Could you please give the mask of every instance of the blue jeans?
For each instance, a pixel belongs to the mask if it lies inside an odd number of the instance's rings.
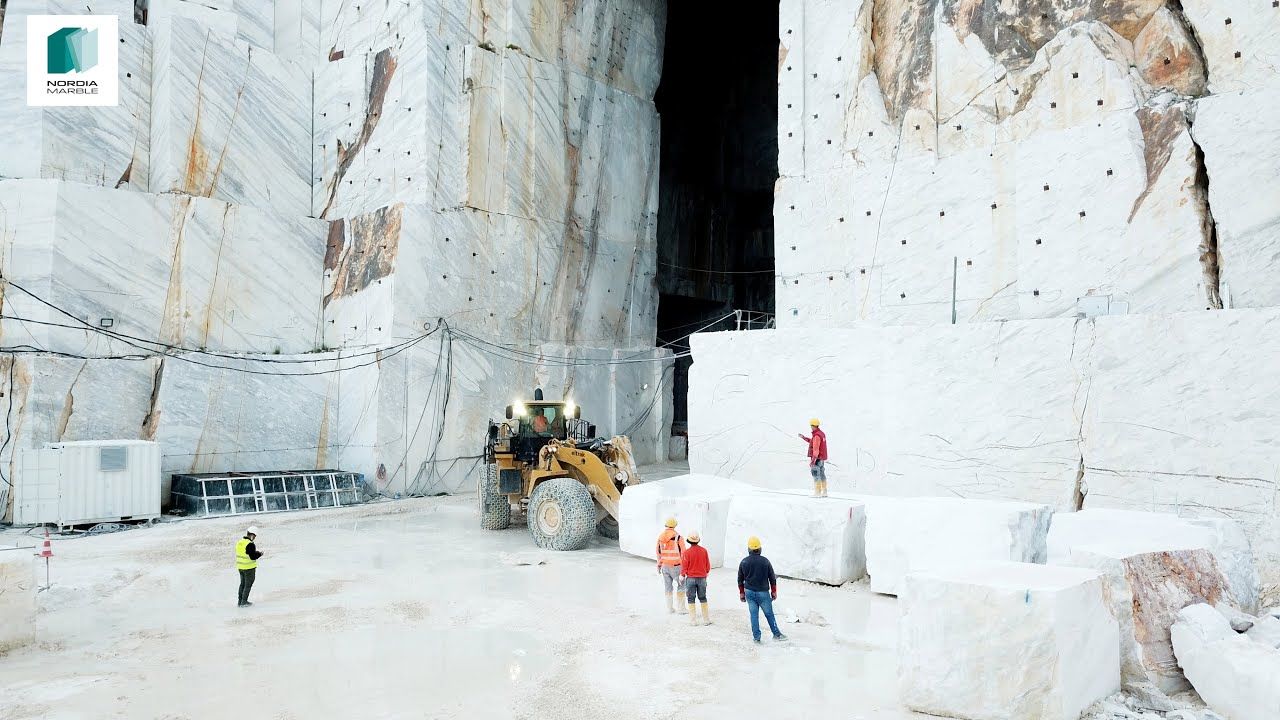
[[[761,631],[759,625],[759,611],[763,610],[770,629],[775,637],[782,635],[777,625],[773,611],[770,591],[756,591],[747,589],[745,594],[748,607],[753,638],[757,641],[761,639]]]

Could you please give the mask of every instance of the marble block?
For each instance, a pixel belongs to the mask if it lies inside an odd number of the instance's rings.
[[[1072,553],[1079,547],[1097,546],[1145,551],[1204,548],[1210,551],[1228,582],[1228,599],[1245,612],[1255,611],[1259,590],[1259,579],[1249,541],[1239,523],[1225,518],[1184,518],[1173,514],[1101,508],[1087,508],[1081,511],[1055,513],[1048,535],[1048,563],[1053,564],[1072,564]]]
[[[1106,606],[1102,581],[1093,570],[1006,562],[909,574],[900,600],[899,697],[904,705],[919,712],[971,720],[1077,720],[1086,706],[1120,689],[1117,623]]]
[[[1194,688],[1211,709],[1233,720],[1269,720],[1280,716],[1280,651],[1236,633],[1223,615],[1207,604],[1197,604],[1183,609],[1171,629],[1172,644],[1177,661]]]
[[[175,192],[259,207],[295,217],[311,214],[311,131],[312,83],[310,74],[298,65],[240,41],[230,42],[188,18],[172,17],[155,26],[153,39],[150,135],[151,169],[149,188],[154,193]]]
[[[786,494],[761,492],[757,494],[745,494],[734,497],[728,514],[724,547],[728,549],[743,549],[750,536],[760,537],[764,551],[778,575],[832,585],[839,585],[862,578],[867,571],[864,544],[866,508],[862,503],[836,498],[817,498]]]
[[[709,475],[690,474],[631,486],[623,492],[619,519],[619,546],[625,553],[656,560],[656,542],[667,518],[675,517],[678,522],[677,531],[684,536],[694,532],[700,533],[703,546],[708,552],[712,567],[720,567],[727,562],[731,565],[746,553],[745,543],[736,547],[727,547],[725,543],[730,508],[735,496],[752,491],[746,484]]]
[[[1124,684],[1150,683],[1169,695],[1188,690],[1189,686],[1175,659],[1168,631],[1182,608],[1199,603],[1230,602],[1229,583],[1211,553],[1203,549],[1178,549],[1148,552],[1134,550],[1119,542],[1079,546],[1072,549],[1070,565],[1100,570],[1108,590],[1106,595],[1113,614],[1119,623],[1121,677]]]
[[[938,498],[894,498],[875,501],[868,513],[866,531],[867,568],[872,591],[899,596],[903,592],[904,580],[910,573],[1002,561],[1044,563],[1046,556],[1046,537],[1053,512],[1047,506],[1028,503]]]
[[[34,642],[36,637],[36,600],[37,586],[35,562],[31,556],[31,551],[19,549],[0,553],[0,656]]]

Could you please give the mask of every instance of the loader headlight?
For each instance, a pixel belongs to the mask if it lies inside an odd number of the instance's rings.
[[[576,418],[576,407],[573,401],[570,399],[565,402],[563,414],[568,418]]]

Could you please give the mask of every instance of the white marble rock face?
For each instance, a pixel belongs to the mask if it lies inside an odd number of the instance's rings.
[[[60,182],[0,181],[0,237],[8,278],[97,328],[108,322],[108,331],[179,346],[234,352],[308,352],[319,348],[321,302],[319,276],[323,263],[327,223],[313,219],[283,217],[269,211],[202,198],[130,192]],[[71,326],[53,327],[7,318],[3,324],[8,337],[32,339],[40,349],[73,353],[132,354],[158,351],[160,345],[111,339],[85,327],[11,286],[4,293],[9,316]],[[299,280],[308,277],[318,278],[313,284]]]
[[[1201,549],[1174,549],[1159,551],[1138,551],[1133,548],[1145,546],[1105,543],[1079,546],[1072,549],[1069,565],[1099,570],[1108,589],[1106,596],[1111,609],[1119,624],[1121,675],[1123,684],[1150,683],[1169,695],[1191,689],[1174,656],[1168,630],[1182,608],[1199,603],[1231,603],[1230,583],[1209,550]]]
[[[0,558],[0,655],[36,642],[36,600],[37,586],[35,562],[28,552],[5,552]]]
[[[1265,85],[1276,85],[1280,69],[1280,14],[1275,6],[1265,0],[1184,0],[1182,8],[1203,49],[1208,70],[1208,90],[1214,94],[1258,88]]]
[[[1259,579],[1248,537],[1238,522],[1223,518],[1186,518],[1167,513],[1097,508],[1055,513],[1048,535],[1048,564],[1072,564],[1072,555],[1077,548],[1092,546],[1130,549],[1134,552],[1202,548],[1209,550],[1229,582],[1231,602],[1245,612],[1253,612],[1256,607],[1259,591]]]
[[[1280,246],[1275,241],[1280,235],[1280,180],[1272,170],[1280,153],[1280,78],[1260,88],[1218,94],[1198,101],[1193,135],[1204,152],[1209,182],[1209,197],[1217,232],[1223,302],[1225,307],[1271,307],[1280,305],[1280,288],[1266,268],[1280,259]],[[1241,127],[1248,127],[1248,140],[1241,140]],[[1280,16],[1280,11],[1268,8],[1270,13]]]
[[[1088,705],[1120,690],[1117,623],[1106,606],[1101,578],[1093,570],[1015,563],[1002,563],[909,574],[900,602],[899,698],[907,708],[933,715],[980,720],[1077,720]]]
[[[623,493],[619,515],[619,548],[628,554],[655,560],[657,539],[667,518],[674,517],[678,521],[677,532],[685,536],[694,532],[699,533],[713,568],[727,564],[731,566],[746,553],[745,543],[736,547],[726,546],[728,520],[732,503],[740,494],[752,492],[750,486],[722,478],[694,473],[628,487]]]
[[[764,552],[779,575],[797,579],[836,585],[858,580],[866,574],[866,558],[864,544],[867,510],[862,503],[835,498],[819,498],[763,492],[735,496],[729,510],[724,548],[745,548],[748,537],[759,536]]]
[[[872,504],[867,514],[865,548],[871,589],[879,594],[902,595],[910,574],[999,562],[1044,563],[1047,554],[1046,539],[1053,512],[1047,506],[1016,502],[1002,502],[948,498],[882,498]]]
[[[303,216],[311,213],[310,121],[312,86],[309,73],[291,62],[238,41],[231,43],[191,19],[175,17],[156,26],[153,37],[151,116],[151,162],[150,191],[157,193],[175,192],[253,206],[286,215]]]
[[[796,435],[808,431],[809,418],[819,417],[829,445],[828,477],[832,491],[911,496],[954,495],[967,498],[1016,499],[1068,508],[1080,460],[1077,413],[1084,397],[1080,375],[1072,368],[1074,322],[1061,320],[923,328],[862,326],[852,330],[803,330],[703,333],[691,337],[694,361],[690,372],[689,413],[691,469],[774,488],[811,488],[804,443]],[[761,410],[760,397],[771,398],[767,413]],[[1085,342],[1073,350],[1083,354]]]
[[[1178,663],[1197,692],[1212,709],[1234,720],[1264,720],[1280,716],[1280,684],[1275,681],[1280,675],[1280,650],[1268,647],[1234,631],[1225,617],[1208,604],[1197,604],[1183,609],[1171,629],[1172,644]]]
[[[0,148],[0,177],[61,179],[104,186],[144,190],[148,187],[150,97],[151,31],[132,22],[133,3],[127,0],[111,0],[107,2],[72,2],[68,0],[14,0],[7,5],[0,41],[0,137],[5,138]],[[119,78],[119,104],[114,107],[28,107],[26,103],[26,18],[30,15],[87,13],[120,15]]]

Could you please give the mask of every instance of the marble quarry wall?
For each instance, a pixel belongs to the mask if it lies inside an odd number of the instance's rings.
[[[639,462],[665,459],[670,422],[670,351],[654,348],[658,118],[651,101],[661,73],[664,0],[434,0],[418,3],[352,3],[339,0],[6,0],[0,34],[0,313],[1,379],[8,411],[0,467],[10,479],[16,451],[51,441],[138,437],[162,442],[165,473],[335,466],[364,473],[379,492],[449,492],[470,486],[487,422],[514,398],[542,386],[550,399],[571,395],[602,434],[629,433]],[[28,108],[25,104],[25,16],[85,12],[120,16],[120,104],[110,108]]]
[[[1266,580],[1280,580],[1276,391],[1269,377],[1280,350],[1270,338],[1280,320],[1280,284],[1272,269],[1280,250],[1280,120],[1280,10],[1271,1],[1143,0],[1044,2],[1038,0],[782,0],[778,67],[780,175],[775,191],[777,330],[694,336],[689,403],[691,469],[773,487],[805,487],[809,481],[800,433],[817,415],[829,436],[831,489],[872,493],[1018,499],[1070,508],[1123,508],[1236,519],[1248,530]]]

